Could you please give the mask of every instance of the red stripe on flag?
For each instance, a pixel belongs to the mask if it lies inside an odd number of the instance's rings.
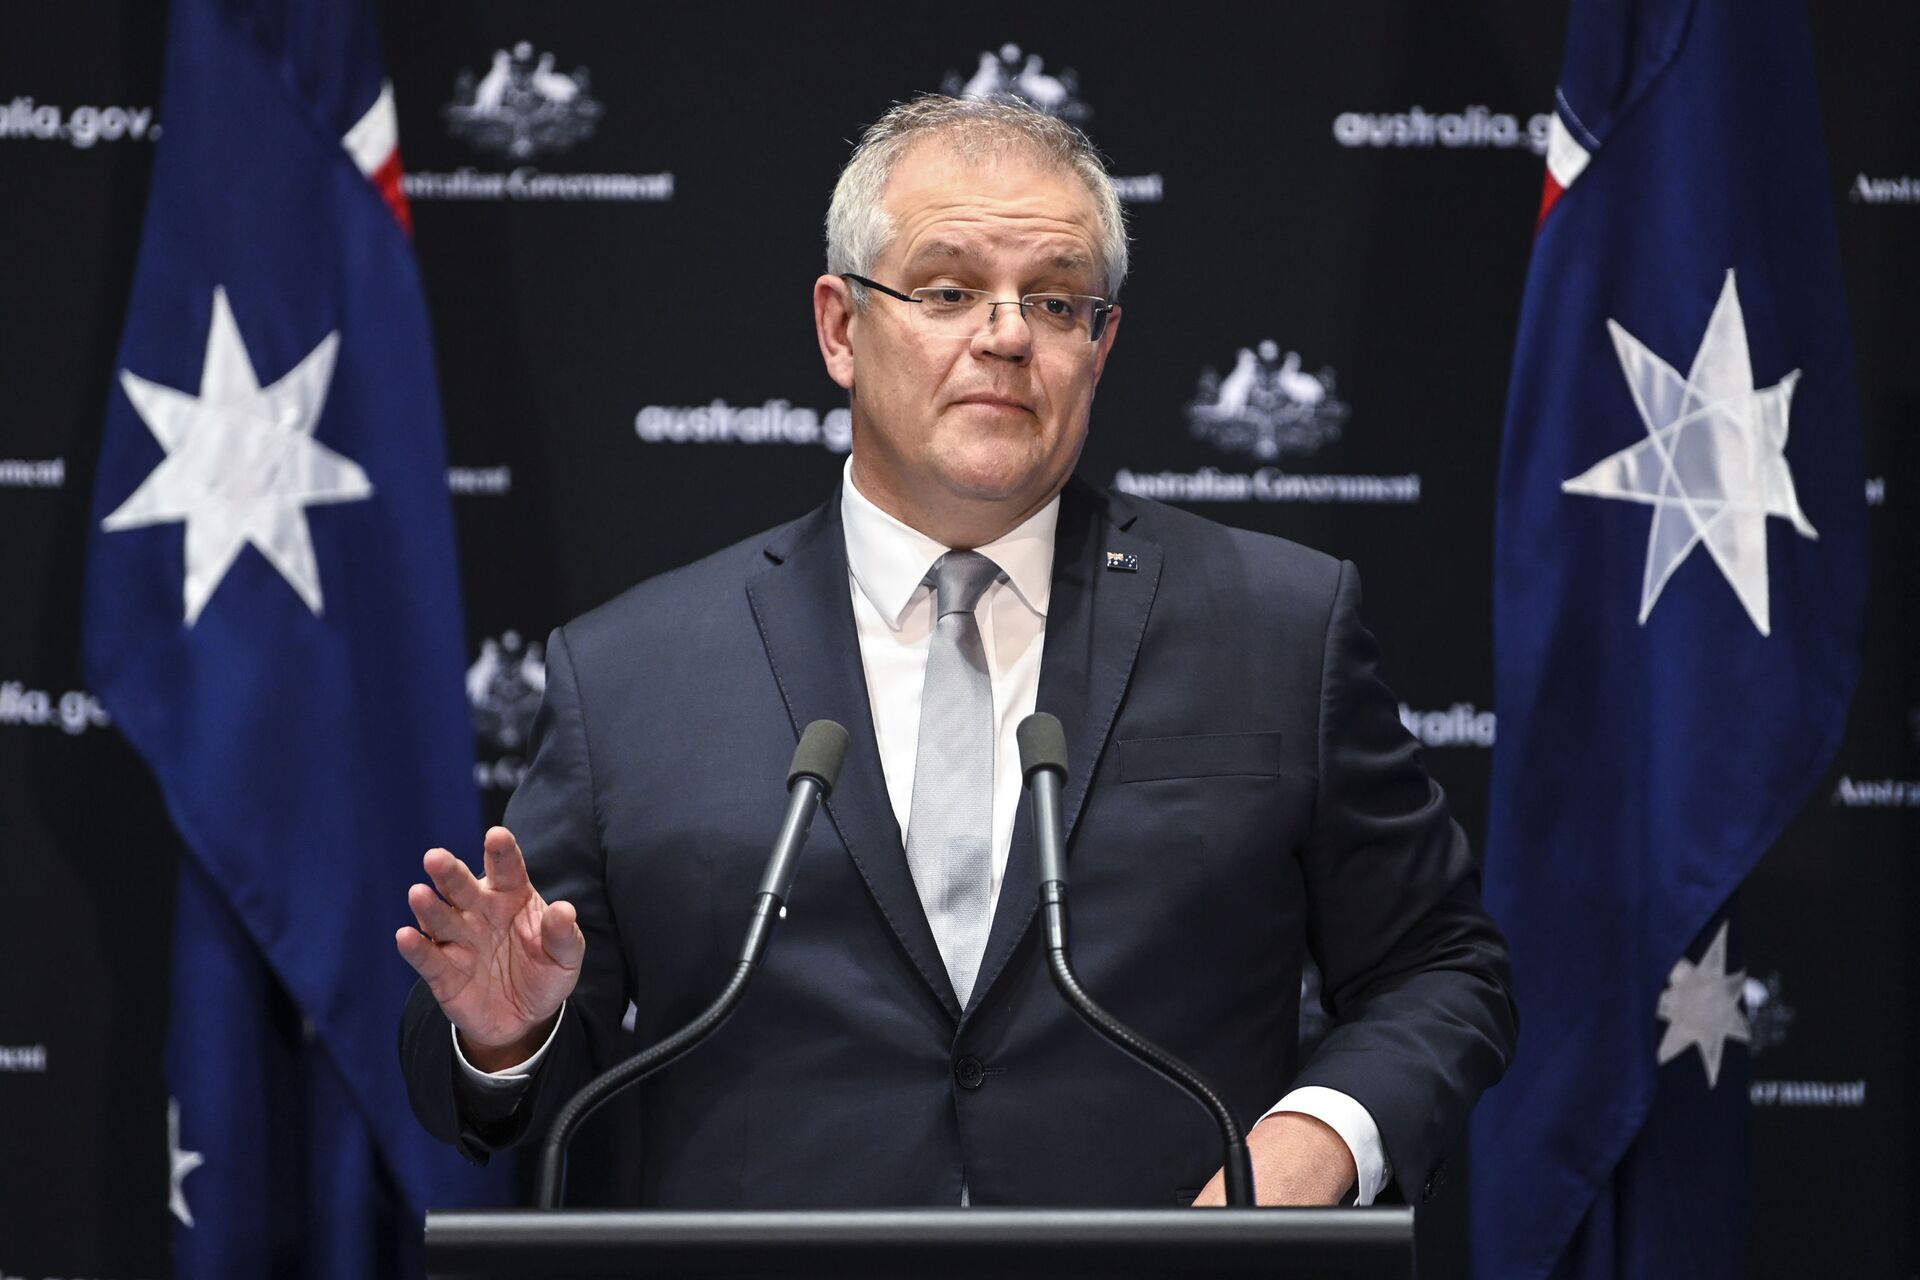
[[[1544,223],[1546,218],[1565,190],[1549,171],[1545,176],[1541,201],[1536,221],[1536,236]]]
[[[403,169],[400,153],[396,146],[369,177],[391,210],[403,230],[410,236],[412,232],[410,205],[405,195],[402,183]]]

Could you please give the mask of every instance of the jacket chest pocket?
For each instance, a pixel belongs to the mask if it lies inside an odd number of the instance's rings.
[[[1313,811],[1314,780],[1284,758],[1282,732],[1263,731],[1116,739],[1119,785],[1106,792],[1113,850],[1128,849],[1176,900],[1176,885],[1217,898],[1223,885],[1234,885],[1242,906],[1254,910],[1291,898],[1296,867],[1289,853],[1306,835]]]

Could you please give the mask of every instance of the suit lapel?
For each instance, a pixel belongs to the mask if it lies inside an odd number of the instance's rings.
[[[825,806],[865,883],[922,978],[954,1019],[961,1013],[910,874],[880,763],[851,601],[838,489],[824,507],[777,532],[764,550],[770,566],[750,579],[746,587],[767,654],[796,732],[816,718],[835,719],[849,731],[850,746],[838,784]]]
[[[1104,495],[1075,479],[1064,489],[1056,537],[1053,576],[1036,709],[1056,716],[1062,723],[1068,748],[1069,775],[1063,795],[1063,815],[1068,851],[1095,770],[1129,683],[1158,584],[1162,559],[1159,546],[1134,529],[1131,513],[1114,519]],[[969,1011],[976,1007],[997,979],[1036,914],[1038,881],[1030,803],[1023,794],[996,909]],[[1105,565],[1109,551],[1133,556],[1133,571],[1109,571]]]

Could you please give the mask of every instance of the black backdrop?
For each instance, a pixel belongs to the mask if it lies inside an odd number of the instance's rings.
[[[1483,828],[1492,715],[1489,646],[1491,516],[1503,399],[1565,15],[1561,4],[1075,5],[533,5],[409,1],[383,7],[419,248],[437,333],[471,641],[477,777],[496,815],[513,783],[547,629],[643,577],[815,505],[845,459],[845,406],[820,368],[807,307],[826,199],[851,137],[895,98],[1039,65],[1028,85],[1083,121],[1125,180],[1136,251],[1121,340],[1102,386],[1082,473],[1358,560],[1394,687],[1469,832]],[[162,7],[133,0],[74,0],[10,14],[0,44],[0,925],[0,1275],[165,1275],[164,958],[176,847],[152,786],[82,687],[77,658],[79,584],[91,471],[160,116]],[[1916,517],[1920,244],[1920,15],[1910,7],[1819,5],[1812,15],[1865,412],[1875,580],[1866,671],[1833,777],[1746,889],[1748,1004],[1757,1026],[1752,1108],[1755,1269],[1772,1276],[1827,1272],[1836,1246],[1850,1275],[1920,1273],[1914,1157],[1920,954],[1903,927],[1920,902],[1920,522]],[[1459,1275],[1464,1196],[1458,1189],[1423,1213],[1429,1275]],[[550,53],[545,111],[514,113]],[[1238,416],[1193,412],[1252,390]]]

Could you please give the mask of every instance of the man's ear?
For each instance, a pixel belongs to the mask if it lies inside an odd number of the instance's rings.
[[[818,342],[828,375],[839,385],[850,392],[854,386],[854,356],[850,338],[850,328],[855,312],[850,283],[837,276],[824,274],[816,280],[813,291],[813,304]]]

